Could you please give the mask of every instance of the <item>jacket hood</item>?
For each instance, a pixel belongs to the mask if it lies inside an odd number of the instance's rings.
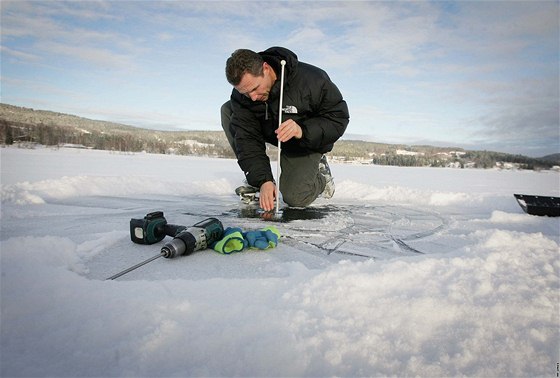
[[[271,66],[279,76],[281,70],[281,66],[280,61],[283,59],[287,62],[285,67],[287,76],[293,74],[297,68],[298,58],[296,54],[290,50],[286,48],[282,47],[272,47],[262,52],[258,53],[263,57],[264,61],[271,65]]]
[[[269,99],[271,100],[278,99],[280,90],[281,60],[283,59],[286,61],[285,70],[285,88],[289,87],[290,79],[292,77],[296,74],[298,63],[297,55],[289,49],[282,47],[272,47],[259,53],[268,64],[273,68],[277,75],[278,79],[271,89]]]

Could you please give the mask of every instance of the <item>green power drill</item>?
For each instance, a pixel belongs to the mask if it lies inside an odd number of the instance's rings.
[[[171,258],[183,255],[189,255],[195,251],[205,249],[222,238],[224,230],[221,222],[215,218],[209,218],[197,223],[190,227],[168,224],[162,211],[158,211],[147,214],[143,219],[130,219],[130,235],[133,242],[139,244],[153,244],[162,240],[167,236],[171,236],[174,238],[162,247],[159,254],[119,273],[106,279],[112,280],[125,274],[160,257]]]

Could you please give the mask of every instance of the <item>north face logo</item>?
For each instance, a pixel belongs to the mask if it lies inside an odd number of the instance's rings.
[[[293,106],[287,106],[282,109],[283,113],[288,114],[297,114],[298,112],[298,111],[297,107]]]

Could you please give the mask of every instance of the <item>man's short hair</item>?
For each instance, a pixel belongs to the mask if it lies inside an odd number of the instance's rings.
[[[263,76],[263,66],[264,60],[259,54],[251,50],[245,49],[238,49],[232,53],[231,57],[228,58],[226,64],[226,77],[229,83],[236,87],[239,84],[244,74],[248,73],[254,76]]]

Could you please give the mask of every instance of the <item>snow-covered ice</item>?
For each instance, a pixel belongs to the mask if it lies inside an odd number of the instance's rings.
[[[122,154],[105,151],[39,148],[34,150],[3,148],[1,152],[1,376],[431,376],[556,376],[560,357],[560,263],[559,259],[560,219],[523,214],[512,194],[560,195],[559,172],[406,168],[331,164],[337,187],[333,200],[318,200],[314,207],[337,209],[318,219],[276,224],[283,235],[277,248],[265,251],[250,250],[228,256],[207,250],[174,259],[159,259],[111,282],[104,279],[158,253],[162,243],[149,246],[132,244],[129,234],[129,220],[161,209],[169,222],[188,226],[214,215],[225,224],[253,230],[269,224],[263,221],[236,217],[239,203],[233,192],[243,177],[234,160],[142,154]]]

